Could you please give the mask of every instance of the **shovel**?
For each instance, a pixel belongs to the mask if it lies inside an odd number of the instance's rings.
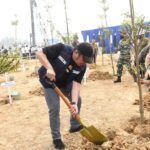
[[[80,132],[82,136],[83,136],[91,142],[95,144],[101,145],[103,143],[107,141],[106,135],[105,137],[102,133],[101,133],[92,125],[87,127],[81,120],[80,116],[79,115],[78,113],[75,117],[75,118],[83,127],[82,131],[81,129]],[[72,107],[69,100],[61,91],[56,85],[55,83],[51,81],[47,78],[45,78],[47,83],[50,85],[51,85],[51,86],[54,90],[63,100],[70,110],[71,106]]]

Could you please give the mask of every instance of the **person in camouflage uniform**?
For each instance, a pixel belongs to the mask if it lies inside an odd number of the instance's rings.
[[[149,41],[144,35],[145,34],[142,34],[138,36],[139,42],[141,42],[139,49],[139,55],[142,55],[139,57],[143,56],[142,57],[144,56],[144,57],[143,61],[141,57],[140,59],[139,61],[140,69],[140,74],[141,78],[145,78],[144,77],[146,70],[145,63],[145,59],[147,52],[147,50],[142,51],[144,50],[143,49],[147,46]],[[142,53],[140,52],[143,51]]]
[[[149,42],[148,38],[147,38],[143,36],[142,35],[141,45],[140,50],[141,50],[146,46],[147,46]]]
[[[144,47],[148,45],[149,41],[148,38],[145,37],[146,30],[142,29],[141,30],[139,33],[139,35],[137,35],[138,43],[140,43],[139,46],[139,54],[140,52]]]
[[[141,78],[144,78],[146,70],[145,61],[147,53],[148,54],[150,47],[149,43],[148,45],[143,48],[139,54],[138,57],[140,69],[140,72]]]
[[[126,65],[127,69],[129,72],[134,78],[135,80],[135,75],[133,70],[131,66],[131,43],[129,39],[128,37],[127,39],[126,32],[122,31],[120,31],[120,40],[119,45],[117,51],[119,50],[120,51],[120,55],[117,63],[117,79],[113,82],[116,83],[121,82],[121,78],[123,69],[123,65]]]

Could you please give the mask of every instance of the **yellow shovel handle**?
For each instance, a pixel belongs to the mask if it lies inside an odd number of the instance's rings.
[[[44,78],[45,80],[54,90],[63,100],[70,110],[72,106],[71,105],[69,100],[61,91],[52,80],[51,82],[49,78],[45,76]],[[81,120],[79,115],[78,113],[75,117],[75,118],[78,122],[84,126],[84,125]]]
[[[60,96],[68,107],[70,110],[71,108],[72,107],[68,98],[62,93],[60,89],[56,86],[55,88],[54,86],[54,91]],[[79,114],[78,113],[75,117],[76,120],[83,125],[83,124],[80,118]]]

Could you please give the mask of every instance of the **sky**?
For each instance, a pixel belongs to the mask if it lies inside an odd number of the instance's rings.
[[[18,21],[17,31],[17,35],[18,39],[25,40],[29,40],[29,36],[31,32],[31,28],[30,5],[30,0],[0,0],[0,21],[1,19],[0,28],[0,40],[7,37],[9,38],[15,36],[15,26],[11,25],[11,22],[17,19]],[[81,37],[81,30],[87,30],[94,29],[104,25],[104,21],[100,20],[100,16],[103,15],[102,6],[97,0],[66,0],[67,8],[68,20],[69,28],[69,32],[76,33],[80,34]],[[49,38],[50,38],[50,25],[47,20],[49,20],[50,17],[47,11],[46,6],[50,5],[51,19],[54,25],[54,28],[62,33],[66,33],[65,13],[64,10],[64,0],[36,0],[37,4],[35,13],[39,11],[42,17],[42,22],[46,25]],[[129,0],[107,0],[107,4],[109,8],[107,14],[108,26],[120,25],[123,19],[122,13],[129,11]],[[134,8],[135,12],[139,15],[144,15],[146,21],[150,21],[149,8],[149,0],[134,0]],[[40,41],[42,40],[41,36],[39,23],[37,18],[35,22],[36,34],[36,40]],[[16,19],[15,14],[17,17]]]

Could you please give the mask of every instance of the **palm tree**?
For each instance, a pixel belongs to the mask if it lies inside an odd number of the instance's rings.
[[[68,18],[67,13],[66,0],[64,0],[64,4],[65,14],[66,23],[67,33],[67,43],[70,44],[70,38],[69,31]]]
[[[111,62],[113,73],[113,75],[115,75],[115,71],[114,66],[112,53],[111,48],[111,38],[110,40],[111,36],[111,31],[107,29],[107,32],[106,29],[104,29],[104,33],[106,33],[106,36],[109,40],[109,44],[110,56]],[[98,0],[101,4],[102,2],[103,7],[102,7],[104,14],[104,15],[100,17],[103,18],[104,18],[105,22],[105,27],[107,28],[108,27],[107,18],[107,12],[109,9],[108,5],[107,4],[107,0]],[[102,52],[102,65],[103,63],[103,50]]]

